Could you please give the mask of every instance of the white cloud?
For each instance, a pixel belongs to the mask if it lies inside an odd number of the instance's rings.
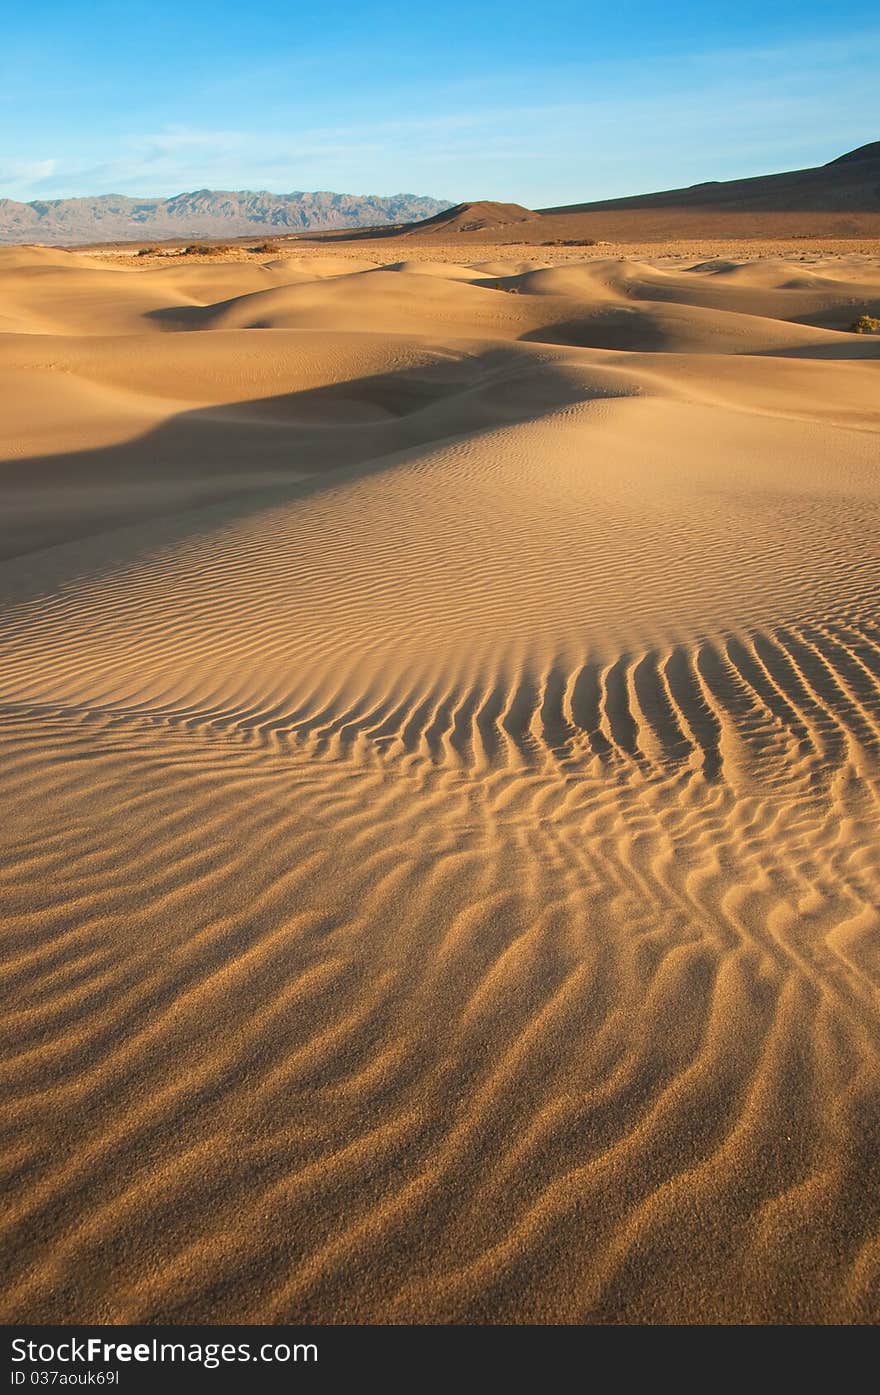
[[[4,191],[26,189],[52,177],[58,168],[58,162],[51,158],[31,160],[5,160],[0,156],[0,184]]]

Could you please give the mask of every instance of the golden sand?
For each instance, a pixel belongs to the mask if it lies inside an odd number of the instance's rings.
[[[497,248],[464,266],[440,252],[383,266],[327,249],[272,259],[128,261],[37,249],[0,250],[0,593],[0,895],[3,909],[2,1146],[5,1321],[858,1322],[880,1318],[880,451],[880,337],[845,332],[861,313],[880,314],[880,257],[861,251],[651,261]]]

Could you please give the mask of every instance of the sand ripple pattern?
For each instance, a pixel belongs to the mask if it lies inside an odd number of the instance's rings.
[[[878,1315],[878,954],[880,635],[866,627],[814,626],[704,641],[457,692],[389,693],[347,708],[307,701],[299,715],[6,705],[2,722],[5,824],[5,1179],[6,1315],[178,1321],[203,1317],[339,1320],[867,1320]]]
[[[0,267],[12,328],[0,346],[10,384],[0,544],[0,767],[2,1319],[9,1321],[868,1322],[880,1320],[880,492],[877,477],[876,342],[846,332],[855,297],[876,296],[877,268],[717,262],[669,269],[607,259],[559,268],[499,261],[478,267],[192,266],[135,273],[17,252]]]

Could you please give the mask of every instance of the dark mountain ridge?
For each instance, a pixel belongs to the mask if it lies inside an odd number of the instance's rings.
[[[847,153],[822,166],[730,181],[707,181],[693,186],[647,194],[541,209],[542,215],[634,209],[693,208],[746,212],[880,212],[880,142],[872,142]]]

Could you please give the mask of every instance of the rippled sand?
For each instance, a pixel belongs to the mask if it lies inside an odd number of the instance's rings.
[[[880,1318],[880,512],[880,337],[845,332],[860,313],[880,314],[880,260],[863,255],[658,266],[599,257],[584,263],[413,261],[380,268],[329,255],[135,269],[51,250],[0,250],[0,594],[0,890],[3,924],[2,1152],[5,1321],[862,1322]]]

